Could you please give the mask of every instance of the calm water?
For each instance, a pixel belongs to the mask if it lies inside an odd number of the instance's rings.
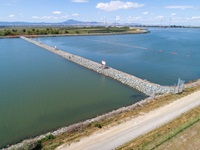
[[[38,135],[54,129],[96,116],[114,109],[134,103],[144,98],[145,96],[117,82],[74,64],[69,62],[61,57],[46,51],[27,42],[20,39],[1,39],[0,42],[0,118],[0,147],[3,147],[9,144],[17,142],[27,137]]]
[[[200,78],[200,41],[199,43],[200,35],[200,29],[159,29],[154,28],[150,29],[151,33],[147,34],[104,36],[89,36],[67,37],[59,37],[41,38],[37,40],[47,44],[54,46],[56,45],[59,48],[65,51],[85,57],[95,61],[100,62],[105,59],[108,65],[112,67],[134,75],[147,80],[164,85],[173,85],[177,83],[178,77],[186,81],[186,82]]]

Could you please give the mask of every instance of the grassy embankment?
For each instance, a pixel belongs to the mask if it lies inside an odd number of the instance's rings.
[[[111,34],[115,33],[115,34],[119,33],[124,33],[124,34],[128,33],[132,34],[137,33],[145,33],[146,30],[137,28],[121,27],[120,28],[116,27],[5,27],[3,28],[4,27],[0,28],[0,37],[19,37],[20,35],[33,36],[41,35],[45,36],[56,35],[79,35],[106,34]]]
[[[141,136],[129,142],[128,142],[121,146],[116,149],[119,150],[149,150],[156,149],[160,150],[167,149],[186,149],[184,150],[191,149],[195,149],[199,147],[200,146],[200,142],[198,141],[200,137],[200,126],[197,125],[200,125],[200,107],[198,107],[193,109],[188,112],[181,115],[181,116],[174,120],[162,126],[161,127],[150,132],[144,136]],[[196,86],[198,87],[188,89],[181,94],[180,96],[184,95],[189,94],[194,91],[200,90],[200,86]]]
[[[71,129],[71,130],[58,136],[52,136],[50,135],[41,140],[38,141],[31,145],[31,147],[38,147],[41,149],[53,149],[64,143],[70,144],[71,143],[77,141],[86,136],[90,135],[95,132],[99,130],[109,129],[111,127],[119,124],[138,116],[139,115],[145,113],[147,113],[152,110],[170,103],[174,101],[192,93],[195,91],[200,90],[200,85],[191,88],[185,89],[183,93],[177,94],[164,95],[151,101],[144,105],[133,110],[121,113],[117,115],[112,117],[106,118],[98,122],[90,123],[89,125],[80,127],[78,128]],[[199,116],[200,108],[197,108],[184,115],[164,126],[151,132],[144,136],[142,136],[132,141],[127,143],[119,148],[117,149],[153,149],[161,145],[176,135],[197,122],[199,122]]]

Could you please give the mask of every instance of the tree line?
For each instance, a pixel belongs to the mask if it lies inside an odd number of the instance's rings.
[[[120,28],[114,27],[48,27],[44,28],[44,27],[23,28],[19,27],[20,28],[0,28],[0,36],[8,36],[25,35],[44,35],[61,34],[81,34],[98,33],[103,33],[120,32],[125,32],[131,29],[128,28],[130,27],[124,27]]]
[[[7,28],[5,29],[1,29],[0,32],[0,36],[5,36],[20,35],[40,35],[55,34],[66,34],[69,32],[66,30],[62,30],[55,28],[35,28],[27,29],[28,28],[19,29],[21,28],[17,29],[18,28],[11,29]]]

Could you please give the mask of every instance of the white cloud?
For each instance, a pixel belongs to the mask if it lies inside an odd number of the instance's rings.
[[[51,16],[45,16],[41,17],[41,19],[57,19],[59,17]]]
[[[145,4],[141,4],[132,2],[126,2],[120,1],[116,0],[118,1],[111,1],[108,3],[98,3],[96,6],[96,8],[106,11],[112,11],[122,9],[137,8],[145,6],[143,5]]]
[[[165,17],[163,16],[157,16],[154,18],[159,19],[163,19]]]
[[[120,16],[116,16],[115,19],[115,21],[120,21],[121,20]]]
[[[166,6],[166,8],[171,9],[194,9],[195,7],[194,6],[186,5],[181,6],[177,6],[173,5],[175,6]]]
[[[76,13],[75,13],[71,15],[75,17],[78,16],[80,15]]]
[[[200,16],[194,16],[190,19],[193,20],[200,20]]]
[[[12,14],[8,16],[11,18],[16,16]]]
[[[72,0],[72,2],[81,3],[88,2],[88,0]]]
[[[148,13],[150,12],[144,12],[141,14],[146,15],[150,14]]]
[[[37,16],[32,16],[33,19],[39,19],[39,17]]]
[[[69,18],[69,15],[67,15],[59,17],[62,19],[66,19]]]
[[[140,17],[134,17],[130,16],[127,18],[128,22],[138,21],[141,21],[142,18]]]
[[[192,18],[187,17],[175,17],[177,18],[172,18],[172,22],[175,23],[182,23],[180,24],[185,23],[192,20],[190,19]]]
[[[53,20],[58,19],[58,17],[52,16],[44,16],[40,17],[36,16],[32,16],[33,19],[46,20],[55,19]]]
[[[53,11],[52,13],[57,15],[61,14],[61,11]]]
[[[177,13],[172,13],[171,16],[175,16],[176,14]]]

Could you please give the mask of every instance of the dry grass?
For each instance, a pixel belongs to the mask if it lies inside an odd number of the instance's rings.
[[[175,137],[178,137],[174,139],[176,140],[180,137],[179,134],[181,133],[192,126],[198,124],[200,124],[200,107],[197,108],[185,114],[173,121],[157,129],[150,132],[144,136],[141,136],[136,139],[125,144],[118,148],[118,150],[137,150],[141,149],[143,150],[160,149],[158,150],[166,149],[166,146],[163,144],[167,143],[172,147],[174,147],[175,146],[172,141],[171,139]],[[189,140],[191,141],[195,140],[193,138]],[[186,146],[188,144],[187,142]]]
[[[190,127],[186,129],[182,132],[178,134],[174,137],[161,145],[155,149],[159,150],[178,150],[176,149],[185,150],[194,150],[200,148],[200,121]]]
[[[170,149],[174,148],[177,143],[173,141],[179,141],[179,145],[181,145],[181,133],[184,131],[188,135],[187,142],[183,140],[187,140],[185,138],[182,140],[185,142],[185,145],[191,145],[188,143],[194,143],[194,145],[199,145],[200,147],[200,142],[197,143],[199,144],[195,144],[199,137],[200,137],[199,133],[200,131],[199,131],[200,127],[198,127],[198,124],[200,124],[200,107],[198,107],[182,115],[182,116],[159,128],[154,130],[143,136],[141,136],[125,144],[118,148],[116,149],[121,150],[141,150],[139,149],[146,150],[157,149],[161,150],[166,149]],[[196,88],[189,89],[182,94],[182,95],[189,94],[191,91],[200,89],[200,87],[196,87]],[[193,136],[189,133],[192,133],[193,131],[196,136],[195,138],[190,138]],[[187,147],[182,146],[182,149],[191,149],[191,147],[185,148]],[[197,131],[196,131],[192,129],[199,128]],[[195,126],[194,128],[190,129],[191,126]],[[175,148],[179,150],[180,147]],[[188,130],[188,132],[186,131],[185,130]],[[174,138],[173,139],[173,140],[170,139]],[[195,148],[197,147],[192,147]]]
[[[105,118],[98,122],[102,127],[103,128],[99,128],[94,125],[94,123],[89,124],[88,126],[84,126],[81,128],[72,130],[57,136],[53,139],[47,140],[42,142],[41,144],[43,149],[53,149],[64,143],[69,144],[73,142],[79,141],[82,138],[88,136],[97,131],[101,131],[109,128],[131,119],[140,115],[141,114],[146,113],[159,107],[161,107],[174,101],[191,93],[200,89],[200,85],[195,87],[189,88],[184,91],[184,92],[180,94],[164,95],[160,97],[155,99],[144,105],[133,110],[121,113],[115,116],[107,118]],[[145,145],[147,142],[151,141],[157,137],[160,137],[160,135],[164,135],[173,129],[178,127],[178,125],[182,124],[188,121],[188,117],[185,118],[183,118],[175,123],[172,124],[174,125],[167,125],[163,128],[170,129],[168,130],[162,130],[164,129],[159,130],[159,132],[154,131],[144,137],[139,137],[141,138],[137,139],[136,145],[140,145],[138,146],[132,145],[132,141],[130,147],[138,147],[139,150],[141,145]],[[123,149],[127,149],[126,147]],[[193,116],[190,117],[194,118]],[[158,142],[159,144],[159,139]]]

